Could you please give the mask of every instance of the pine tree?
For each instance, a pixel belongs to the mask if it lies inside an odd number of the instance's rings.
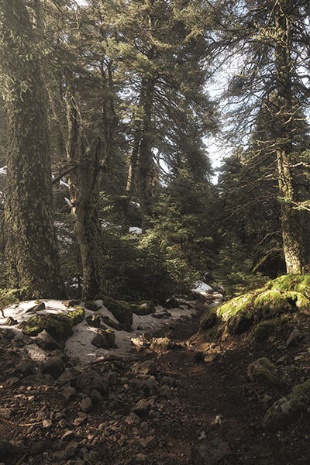
[[[0,41],[1,71],[6,109],[8,118],[7,171],[7,181],[5,211],[6,231],[6,255],[8,274],[8,285],[14,287],[26,287],[27,296],[64,298],[64,286],[60,274],[56,237],[53,221],[50,153],[47,122],[47,96],[41,70],[42,51],[40,47],[39,26],[35,21],[35,14],[28,8],[23,0],[0,0],[0,16],[1,34]]]

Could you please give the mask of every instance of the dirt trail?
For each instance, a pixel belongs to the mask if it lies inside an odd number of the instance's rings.
[[[198,328],[199,314],[194,319],[183,321],[166,330],[170,341],[168,348],[132,352],[126,360],[111,356],[92,365],[88,371],[67,363],[65,373],[55,379],[49,375],[43,375],[40,369],[26,358],[23,347],[17,347],[7,333],[0,333],[2,374],[0,378],[1,392],[0,419],[0,461],[6,465],[235,465],[310,465],[309,416],[298,417],[292,424],[280,432],[268,433],[262,427],[263,416],[272,403],[287,393],[289,386],[262,386],[249,381],[246,372],[250,363],[262,356],[275,360],[286,357],[287,370],[296,377],[310,372],[298,368],[299,353],[307,350],[308,339],[284,353],[278,340],[257,344],[248,336],[227,340],[221,344],[208,344],[207,360],[197,350],[198,337],[191,337]],[[9,443],[16,448],[12,451],[5,448]]]

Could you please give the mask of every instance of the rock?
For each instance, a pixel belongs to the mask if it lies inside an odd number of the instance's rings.
[[[90,412],[93,406],[92,399],[90,397],[86,397],[80,402],[79,406],[81,410],[81,411],[86,413]]]
[[[101,317],[98,315],[90,315],[86,317],[86,321],[91,327],[100,328],[102,327]]]
[[[211,441],[204,440],[204,442],[198,444],[193,447],[191,453],[191,465],[221,465],[225,463],[230,463],[227,461],[232,454],[231,450],[227,442],[220,439],[215,439]]]
[[[24,374],[22,375],[26,376],[30,375],[34,373],[34,369],[31,363],[27,361],[23,360],[21,360],[21,361],[17,363],[15,367],[18,372]]]
[[[87,302],[86,300],[84,304],[86,309],[93,311],[97,311],[101,308],[100,307],[95,301],[92,301],[88,300]]]
[[[17,325],[18,323],[18,321],[12,317],[10,317],[12,316],[8,317],[5,323],[5,325],[12,326]]]
[[[153,402],[149,400],[143,399],[141,399],[133,406],[131,411],[135,414],[140,417],[144,417],[147,416],[153,404]]]
[[[172,316],[171,315],[169,312],[165,311],[161,312],[157,312],[153,314],[152,315],[153,318],[160,319],[168,319]]]
[[[16,457],[21,456],[24,452],[24,448],[11,442],[5,441],[0,440],[0,461],[4,461],[6,463],[15,463]]]
[[[203,314],[200,320],[200,329],[202,330],[206,330],[210,329],[216,325],[217,323],[217,317],[216,312],[210,309],[207,309]]]
[[[250,328],[253,324],[253,317],[241,312],[237,313],[239,314],[233,316],[229,318],[227,322],[227,326],[228,332],[232,335],[239,335],[245,332],[250,329]]]
[[[50,351],[55,350],[60,348],[60,347],[56,340],[45,330],[41,331],[35,339],[35,340],[38,346],[44,350]]]
[[[152,360],[147,360],[143,362],[138,362],[132,365],[131,370],[131,372],[135,374],[146,375],[156,375],[156,363]]]
[[[77,393],[76,389],[70,386],[65,386],[62,391],[62,394],[66,400],[68,400],[76,396],[77,394]]]
[[[296,418],[299,418],[300,413],[306,411],[310,404],[310,379],[302,383],[294,386],[289,395],[276,401],[266,413],[263,420],[263,426],[268,430],[275,431],[284,428]]]
[[[158,384],[155,378],[152,376],[153,377],[148,377],[143,379],[135,378],[129,380],[128,383],[129,387],[132,392],[137,392],[135,391],[143,390],[144,395],[146,396],[153,395],[156,393]]]
[[[56,356],[52,356],[47,359],[42,368],[42,373],[45,374],[49,374],[53,376],[54,378],[58,378],[65,371],[65,367],[64,363],[60,357]]]
[[[0,417],[4,419],[8,419],[7,420],[11,417],[12,413],[12,410],[8,408],[0,408]]]
[[[155,307],[154,303],[151,301],[144,301],[136,304],[130,304],[130,306],[134,314],[139,315],[147,315],[155,313],[156,310]]]
[[[99,348],[106,349],[116,348],[117,347],[115,343],[115,333],[111,330],[106,329],[108,330],[98,330],[97,334],[92,341],[91,341],[94,346]]]
[[[22,329],[24,334],[31,336],[36,336],[45,329],[57,342],[61,341],[65,341],[68,337],[72,335],[72,328],[73,324],[72,319],[65,315],[61,314],[50,314],[46,315],[36,315],[23,322]]]
[[[36,305],[30,308],[25,312],[28,313],[35,313],[39,311],[45,310],[46,308],[45,303],[43,302],[41,302]]]
[[[78,306],[74,308],[74,310],[69,311],[66,316],[72,320],[72,325],[75,326],[80,323],[84,321],[85,317],[85,311],[83,307],[79,306]]]
[[[293,409],[293,402],[287,398],[283,397],[274,403],[267,411],[264,417],[263,421],[263,425],[265,429],[269,430],[273,430],[275,431],[282,428],[282,427],[287,425],[289,417],[292,415]]]
[[[269,385],[279,385],[283,384],[282,376],[280,376],[276,366],[267,358],[260,358],[249,365],[247,369],[247,375],[251,381]]]
[[[98,403],[99,404],[103,401],[103,397],[98,390],[94,389],[89,393],[90,397],[94,403]]]
[[[144,448],[155,447],[157,443],[156,437],[154,436],[148,436],[150,437],[140,438],[139,441],[140,445]]]
[[[79,390],[87,394],[88,394],[94,390],[96,390],[102,395],[107,395],[108,391],[108,385],[105,378],[98,373],[94,370],[89,369],[84,371],[83,373],[76,378],[76,385]]]
[[[302,332],[296,328],[294,328],[292,332],[290,334],[286,342],[286,347],[288,347],[291,345],[293,345],[300,341],[304,336]]]
[[[164,337],[160,338],[152,338],[151,342],[150,347],[151,350],[157,353],[162,353],[166,352],[173,347],[173,345],[171,341],[168,337]]]
[[[67,307],[74,307],[81,304],[81,300],[77,299],[69,299],[71,300],[63,301],[63,304]]]
[[[124,330],[130,331],[133,321],[133,313],[130,305],[125,302],[115,300],[105,296],[102,297],[103,304],[112,314],[117,321],[121,324]]]
[[[164,305],[165,308],[169,309],[178,308],[180,304],[178,300],[174,297],[170,297],[172,298],[167,299]]]
[[[53,456],[57,461],[64,460],[66,460],[70,458],[75,457],[76,454],[79,446],[79,443],[75,441],[73,441],[69,443],[64,450],[60,451],[54,453]]]

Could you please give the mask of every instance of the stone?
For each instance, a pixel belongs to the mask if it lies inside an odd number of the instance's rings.
[[[167,337],[164,337],[160,338],[152,338],[150,348],[153,351],[157,353],[163,353],[168,351],[172,346],[171,340]]]
[[[62,394],[66,400],[68,400],[76,396],[77,394],[77,393],[76,389],[68,385],[64,387],[62,391]]]
[[[165,308],[169,309],[178,308],[180,304],[178,300],[174,297],[170,297],[172,298],[167,299],[164,305],[165,307]]]
[[[41,348],[44,350],[50,351],[59,349],[59,345],[55,339],[45,330],[43,330],[35,339],[36,344]]]
[[[267,358],[260,358],[249,365],[247,369],[247,376],[251,381],[260,383],[268,385],[282,385],[283,381],[278,371],[276,366]]]
[[[109,350],[107,349],[115,348],[117,347],[115,343],[115,333],[111,330],[98,330],[98,332],[91,342],[95,347],[104,349]]]
[[[152,360],[145,360],[147,361],[134,363],[131,367],[131,372],[135,374],[146,375],[156,375],[156,363]]]
[[[88,394],[94,390],[98,390],[101,395],[107,395],[108,391],[108,385],[105,378],[94,370],[90,369],[85,371],[76,378],[76,387],[81,391]]]
[[[220,439],[215,439],[211,441],[204,440],[203,442],[193,446],[191,453],[191,465],[219,465],[227,462],[232,453],[228,443]]]
[[[47,359],[42,368],[42,373],[45,374],[49,374],[53,376],[54,378],[58,378],[65,371],[65,367],[64,363],[60,357],[56,356],[52,356]]]
[[[140,417],[144,417],[147,416],[153,404],[154,403],[150,401],[145,399],[141,399],[133,406],[131,411],[135,414]]]
[[[80,402],[79,406],[82,412],[83,412],[87,413],[91,411],[93,406],[92,399],[90,397],[86,397]]]
[[[10,317],[12,316],[8,317],[5,323],[5,324],[9,326],[13,326],[18,324],[18,321],[12,317]]]
[[[101,308],[100,307],[95,301],[92,301],[88,300],[87,302],[86,300],[84,304],[86,309],[93,311],[97,311]]]
[[[12,413],[12,410],[8,408],[0,408],[0,417],[4,419],[8,419],[7,420],[11,417]]]
[[[245,332],[250,329],[253,324],[253,316],[249,316],[241,312],[238,313],[238,314],[231,317],[229,319],[227,322],[227,326],[228,332],[232,335],[239,335]]]
[[[5,441],[0,440],[0,461],[3,461],[8,464],[9,463],[13,463],[13,460],[15,464],[15,461],[16,457],[21,456],[24,452],[24,448],[11,442]]]
[[[296,328],[293,329],[293,330],[286,341],[286,347],[288,347],[292,345],[294,345],[300,341],[304,336],[302,332]]]
[[[267,411],[265,415],[263,420],[263,424],[264,428],[271,431],[275,431],[280,429],[288,424],[289,417],[292,415],[293,407],[293,402],[289,398],[283,397],[274,403]]]

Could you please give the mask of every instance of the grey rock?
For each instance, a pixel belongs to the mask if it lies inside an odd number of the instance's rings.
[[[154,403],[150,401],[145,399],[140,399],[132,408],[132,412],[138,416],[140,417],[144,417],[147,416],[153,404]]]
[[[76,378],[76,385],[79,390],[87,394],[88,394],[94,390],[98,390],[101,395],[108,395],[108,384],[105,378],[94,370],[90,369],[85,371]]]
[[[89,412],[92,410],[93,404],[92,399],[90,397],[86,397],[80,402],[79,406],[82,412],[88,413]]]
[[[35,340],[38,346],[44,350],[49,351],[55,350],[60,348],[58,347],[60,347],[56,340],[45,330],[44,330],[40,333],[39,333]]]
[[[220,439],[216,439],[211,441],[205,441],[194,446],[193,447],[191,453],[192,465],[216,465],[224,463],[224,460],[227,460],[232,454],[231,450],[227,442]]]
[[[294,328],[292,332],[290,334],[286,342],[286,347],[288,347],[295,344],[301,340],[304,336],[302,332],[296,328]]]
[[[58,378],[65,371],[65,367],[64,363],[60,357],[54,356],[47,359],[42,368],[42,373],[45,374],[49,374],[53,376],[54,378]]]
[[[152,360],[147,360],[143,362],[138,362],[132,365],[131,370],[131,372],[135,374],[146,375],[156,375],[156,363]]]

